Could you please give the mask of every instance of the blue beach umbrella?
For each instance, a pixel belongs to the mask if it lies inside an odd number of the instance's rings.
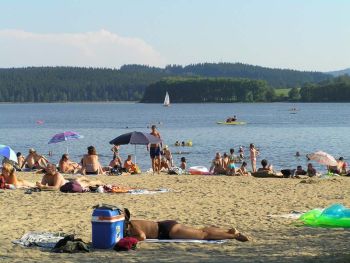
[[[8,159],[17,163],[17,157],[15,152],[8,146],[0,144],[0,155],[7,158]]]

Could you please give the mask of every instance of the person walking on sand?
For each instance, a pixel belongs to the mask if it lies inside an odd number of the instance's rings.
[[[147,145],[147,150],[149,150],[151,159],[153,174],[156,170],[159,175],[161,168],[161,153],[160,149],[161,145],[159,144],[149,144],[151,145]],[[152,125],[150,134],[160,139],[161,139],[161,136],[156,127],[156,125]],[[158,161],[156,164],[155,159],[159,160]],[[157,166],[159,167],[156,167]]]
[[[256,172],[256,164],[257,156],[259,153],[257,149],[256,149],[254,144],[252,142],[250,145],[250,161],[251,159],[252,172]]]

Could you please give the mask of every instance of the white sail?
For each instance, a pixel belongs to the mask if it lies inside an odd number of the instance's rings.
[[[168,92],[167,91],[165,97],[164,102],[164,106],[170,106],[170,100]]]

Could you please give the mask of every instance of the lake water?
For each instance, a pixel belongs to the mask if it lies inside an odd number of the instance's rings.
[[[87,146],[92,145],[96,147],[103,165],[107,165],[112,157],[110,140],[126,132],[137,131],[150,132],[147,126],[157,124],[165,144],[169,145],[172,152],[186,152],[186,154],[173,154],[175,164],[179,164],[179,160],[182,156],[186,157],[189,166],[200,165],[209,166],[216,152],[228,152],[232,146],[237,151],[240,145],[245,146],[247,155],[249,143],[254,143],[261,152],[258,162],[264,157],[277,168],[293,168],[297,165],[306,165],[305,154],[318,150],[323,150],[337,157],[342,156],[347,160],[350,156],[350,151],[347,143],[350,132],[350,104],[334,104],[330,103],[316,104],[297,104],[283,103],[261,104],[174,104],[167,108],[157,104],[123,103],[55,103],[51,104],[0,104],[0,144],[10,145],[15,150],[26,154],[31,146],[39,152],[46,155],[51,149],[53,156],[48,158],[53,162],[57,162],[68,146],[70,155],[73,160],[78,161],[86,151]],[[79,140],[53,144],[48,144],[49,139],[56,133],[69,130],[78,132],[85,137]],[[143,170],[150,168],[150,160],[145,146],[137,146],[137,161]],[[233,126],[216,124],[217,121],[223,120],[232,115],[237,115],[241,121],[246,121],[248,125]],[[121,155],[124,160],[127,154],[134,154],[134,146],[121,146]],[[183,141],[192,140],[194,147],[174,147],[174,141]],[[304,156],[298,159],[294,156],[297,150]],[[290,108],[298,108],[297,114],[291,114]],[[44,120],[42,125],[36,124],[37,120]]]

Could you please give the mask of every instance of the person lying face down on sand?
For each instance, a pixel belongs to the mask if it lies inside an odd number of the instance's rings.
[[[6,185],[13,185],[17,188],[34,187],[34,184],[30,182],[23,180],[17,179],[15,172],[15,168],[10,164],[5,162],[2,168],[2,173],[0,173],[4,176]]]
[[[144,220],[129,220],[127,232],[129,236],[133,237],[141,241],[147,239],[186,239],[207,240],[211,240],[234,239],[244,242],[249,240],[248,237],[240,233],[237,229],[233,228],[229,229],[224,229],[217,227],[212,226],[199,229],[182,225],[174,220],[168,220],[156,222],[152,221]]]
[[[23,163],[20,168],[24,168],[23,167],[26,163],[27,165],[30,169],[45,169],[46,165],[47,165],[48,161],[44,156],[38,154],[35,150],[36,149],[31,148],[30,150],[29,148],[29,153],[27,157],[25,159]]]
[[[44,176],[43,177],[41,182],[36,182],[36,186],[41,189],[55,190],[59,190],[62,186],[69,182],[68,180],[64,179],[64,178],[57,170],[56,166],[53,164],[48,164],[46,168],[46,172]],[[83,177],[76,178],[72,181],[74,181],[79,184],[83,189],[87,189],[91,186],[104,185],[104,183],[98,180],[91,180],[88,178],[83,176]]]

